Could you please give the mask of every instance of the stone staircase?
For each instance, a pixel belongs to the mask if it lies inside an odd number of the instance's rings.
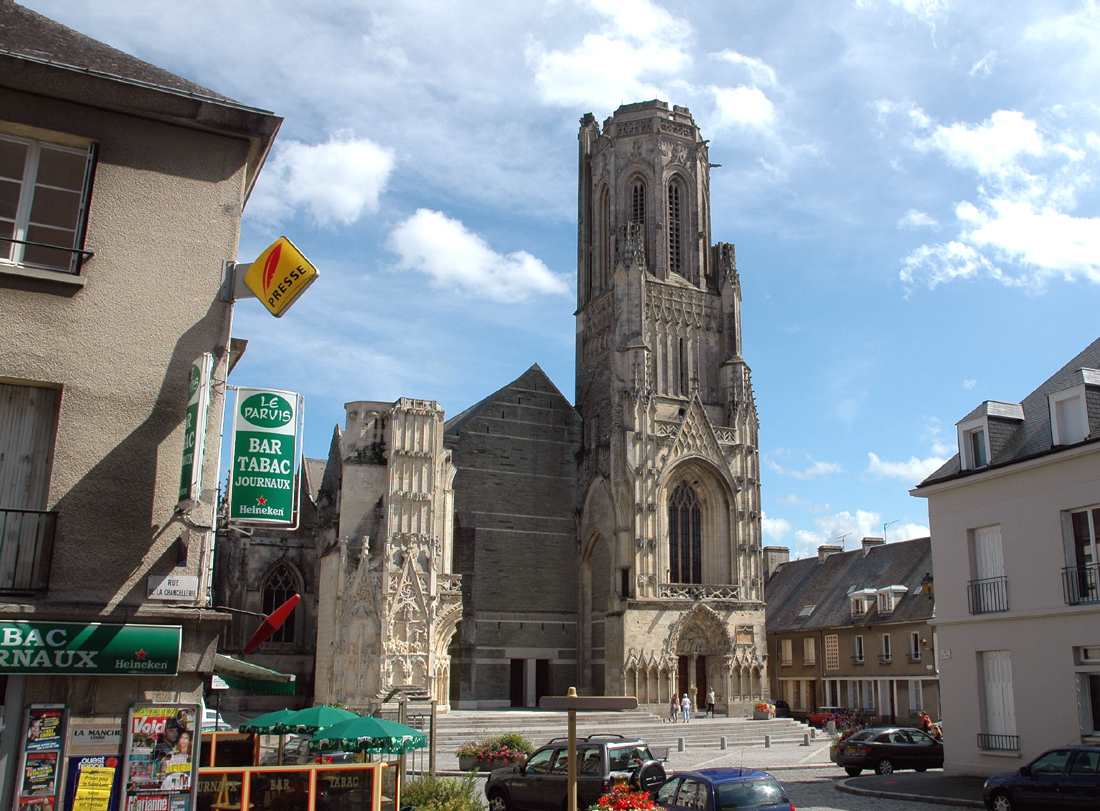
[[[720,737],[726,737],[728,746],[763,745],[765,735],[770,735],[773,743],[801,743],[811,727],[791,719],[775,719],[759,721],[743,718],[693,718],[690,723],[673,723],[645,709],[631,711],[609,712],[577,712],[577,733],[579,738],[592,734],[616,734],[644,739],[652,748],[668,747],[675,751],[679,738],[683,737],[688,748],[718,748]],[[537,747],[553,739],[567,736],[567,713],[512,709],[505,710],[455,711],[437,716],[437,751],[442,755],[452,753],[466,743],[504,732],[520,732]]]

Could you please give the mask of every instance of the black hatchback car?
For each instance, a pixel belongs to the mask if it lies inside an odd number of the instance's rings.
[[[1100,747],[1062,747],[1048,751],[1018,770],[990,777],[984,784],[983,796],[986,806],[994,811],[1007,811],[1033,809],[1100,809]]]
[[[578,808],[587,808],[619,782],[629,782],[653,793],[665,783],[664,767],[654,759],[645,741],[614,734],[596,734],[577,740],[577,788]],[[552,741],[534,752],[524,764],[492,771],[485,788],[490,811],[557,811],[567,807],[568,744],[565,738]]]
[[[923,771],[929,768],[943,768],[943,745],[920,730],[911,728],[881,727],[861,730],[839,744],[835,762],[844,768],[850,776],[856,776],[866,769],[870,769],[881,775],[904,769]]]

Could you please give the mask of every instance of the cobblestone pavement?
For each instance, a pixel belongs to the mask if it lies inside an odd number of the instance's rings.
[[[874,797],[865,797],[839,792],[833,784],[846,776],[841,770],[806,769],[778,771],[774,774],[785,787],[795,808],[799,811],[868,811],[886,809],[890,811],[931,811],[935,809],[948,807],[924,803],[893,800]]]

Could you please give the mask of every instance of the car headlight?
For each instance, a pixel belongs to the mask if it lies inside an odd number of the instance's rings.
[[[983,787],[984,788],[989,788],[990,786],[990,782],[988,779],[984,782]]]

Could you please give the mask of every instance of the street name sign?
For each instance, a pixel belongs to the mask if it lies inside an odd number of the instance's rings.
[[[263,389],[239,388],[237,392],[232,448],[232,471],[229,478],[229,520],[290,526],[294,523],[296,442],[297,438],[299,395],[295,393]]]
[[[259,256],[245,273],[244,280],[246,285],[275,317],[280,317],[318,277],[318,271],[287,237],[282,236]]]

